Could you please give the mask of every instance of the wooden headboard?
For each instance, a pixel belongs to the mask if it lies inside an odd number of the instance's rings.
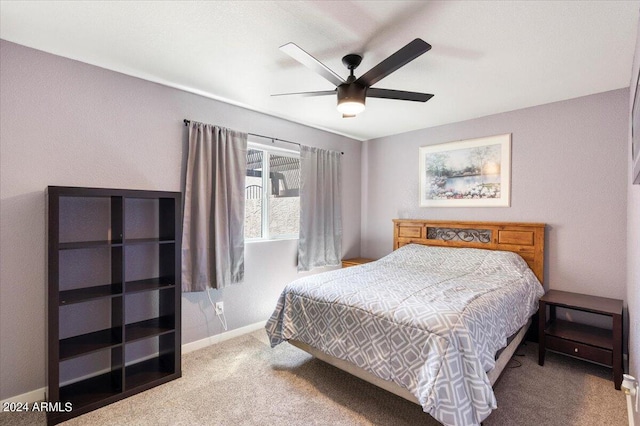
[[[394,250],[410,243],[433,246],[462,247],[509,251],[519,254],[527,263],[542,285],[543,284],[544,268],[544,255],[545,223],[491,222],[455,221],[408,219],[394,219]]]

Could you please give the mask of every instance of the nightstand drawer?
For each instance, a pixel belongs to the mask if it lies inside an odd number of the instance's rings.
[[[547,349],[553,350],[602,364],[609,366],[613,366],[612,351],[602,349],[587,345],[582,344],[548,335],[545,339],[546,340],[545,344]]]

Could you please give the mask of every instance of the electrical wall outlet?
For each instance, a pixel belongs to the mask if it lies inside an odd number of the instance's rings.
[[[224,306],[222,301],[215,303],[215,311],[216,315],[220,315],[224,313]]]

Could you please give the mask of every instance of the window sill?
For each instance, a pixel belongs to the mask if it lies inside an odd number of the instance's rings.
[[[281,241],[290,241],[294,240],[296,241],[300,238],[296,237],[285,237],[281,238],[263,239],[245,239],[245,243],[250,243],[248,244],[257,243],[279,242]]]

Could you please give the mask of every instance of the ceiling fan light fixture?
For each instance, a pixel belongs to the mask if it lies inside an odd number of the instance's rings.
[[[353,116],[362,112],[365,108],[366,88],[353,83],[345,83],[337,87],[338,97],[337,110],[345,116]]]
[[[345,100],[339,100],[337,107],[338,111],[344,115],[349,116],[353,116],[358,114],[365,110],[365,104],[359,101]]]

